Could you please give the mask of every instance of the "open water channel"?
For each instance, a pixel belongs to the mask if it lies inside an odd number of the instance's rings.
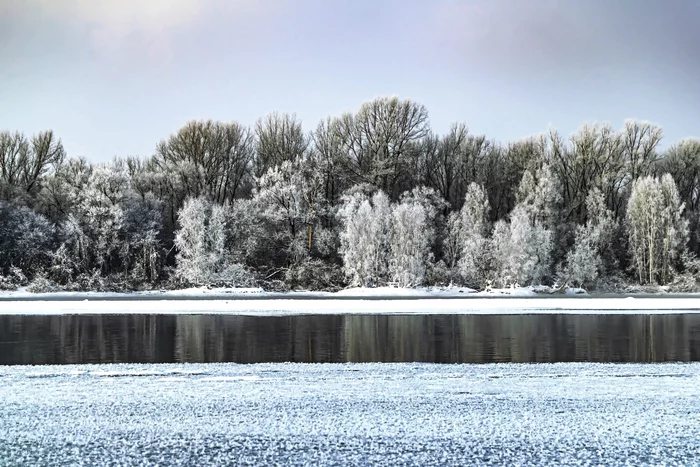
[[[507,362],[677,362],[700,361],[700,313],[679,314],[602,315],[587,314],[443,315],[305,315],[281,316],[203,315],[0,315],[0,365],[115,363],[188,363],[219,362],[251,363],[298,362],[327,363],[363,362],[490,363]]]

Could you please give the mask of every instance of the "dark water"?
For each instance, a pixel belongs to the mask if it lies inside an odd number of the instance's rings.
[[[637,362],[700,361],[700,314],[668,315],[339,315],[268,317],[205,315],[113,315],[0,316],[0,365],[27,364],[217,362],[255,363],[260,362],[421,362],[454,363],[587,361],[596,362]]]

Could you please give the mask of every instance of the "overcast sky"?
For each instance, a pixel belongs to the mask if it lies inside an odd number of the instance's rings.
[[[547,130],[550,125],[567,135],[587,122],[608,122],[619,128],[627,118],[649,120],[664,127],[666,145],[685,137],[700,137],[700,0],[543,0],[387,1],[365,0],[0,0],[0,130],[19,130],[29,134],[44,129],[54,129],[70,155],[101,161],[124,155],[150,156],[157,142],[174,132],[188,120],[209,118],[250,124],[270,111],[295,112],[310,130],[324,117],[358,109],[362,102],[384,94],[413,99],[427,106],[434,131],[444,133],[454,121],[464,121],[473,132],[506,142]]]

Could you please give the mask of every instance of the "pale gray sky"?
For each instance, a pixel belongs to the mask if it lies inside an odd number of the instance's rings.
[[[51,128],[61,137],[69,154],[100,161],[123,155],[151,155],[157,142],[172,133],[190,119],[209,118],[250,124],[270,111],[296,112],[309,130],[323,117],[357,109],[362,102],[384,94],[417,100],[428,108],[433,129],[443,133],[453,121],[465,121],[472,131],[506,142],[546,130],[550,125],[568,135],[587,122],[609,122],[619,128],[626,118],[646,119],[664,127],[666,145],[688,136],[700,137],[700,0],[453,0],[344,0],[0,0],[0,128],[30,133]]]

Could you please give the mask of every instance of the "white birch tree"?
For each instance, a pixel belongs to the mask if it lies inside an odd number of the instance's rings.
[[[651,176],[640,178],[633,183],[632,190],[628,204],[626,219],[629,237],[629,246],[634,268],[640,283],[665,283],[670,280],[674,270],[674,262],[687,241],[687,221],[681,216],[685,206],[680,201],[674,180],[666,173],[660,180]]]

